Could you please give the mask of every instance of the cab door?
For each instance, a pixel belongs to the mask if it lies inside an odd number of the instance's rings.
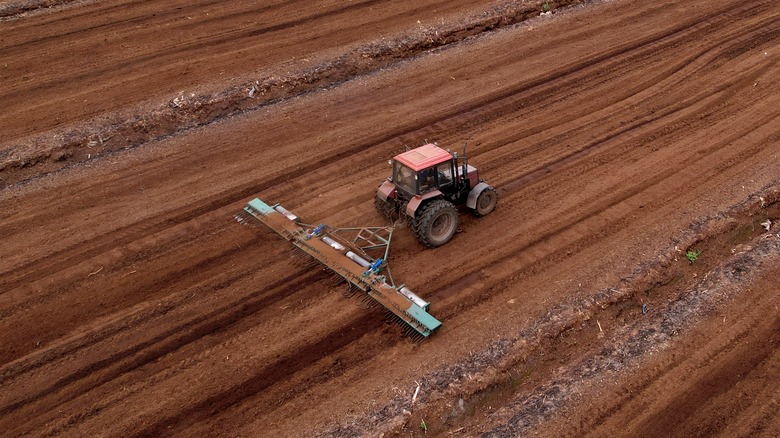
[[[448,161],[440,164],[435,167],[436,171],[437,184],[440,190],[445,196],[449,197],[456,192],[455,188],[454,171],[452,161]]]

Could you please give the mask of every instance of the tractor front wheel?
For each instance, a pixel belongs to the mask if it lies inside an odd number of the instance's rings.
[[[438,199],[425,204],[412,221],[412,231],[418,240],[427,247],[433,248],[443,245],[452,239],[458,227],[459,219],[457,210],[453,204],[443,199]]]
[[[475,207],[472,211],[474,212],[475,216],[480,217],[484,216],[490,213],[495,209],[497,202],[497,193],[494,189],[490,188],[486,188],[481,192],[477,198]]]

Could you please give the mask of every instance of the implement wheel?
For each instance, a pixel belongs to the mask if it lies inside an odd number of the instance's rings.
[[[454,235],[458,227],[459,219],[457,210],[453,204],[443,199],[438,199],[425,204],[412,221],[412,231],[418,240],[424,245],[431,248],[443,245],[449,241]]]
[[[480,217],[484,216],[490,213],[495,209],[497,202],[497,193],[494,189],[490,188],[485,188],[479,195],[476,201],[476,207],[472,210],[476,217]]]

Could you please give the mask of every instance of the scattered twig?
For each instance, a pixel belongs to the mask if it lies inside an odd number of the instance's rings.
[[[91,277],[92,276],[97,274],[103,270],[103,266],[102,266],[97,270],[88,274],[87,278]]]
[[[417,385],[412,400],[412,404],[414,404],[415,403],[421,386],[419,382],[415,381],[415,382]]]
[[[132,271],[127,273],[121,276],[120,278],[123,278],[127,276],[137,272],[138,271],[134,270]]]

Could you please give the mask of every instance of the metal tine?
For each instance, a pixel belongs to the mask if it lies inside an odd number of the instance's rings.
[[[367,307],[371,308],[375,308],[380,305],[374,300],[367,296],[364,296],[363,302],[364,302]]]
[[[290,253],[288,257],[297,265],[305,265],[305,260],[299,254],[291,253]]]
[[[310,259],[300,252],[298,251],[291,251],[289,255],[289,258],[293,259],[297,263],[304,266],[308,266],[310,263]]]
[[[293,247],[289,250],[289,254],[294,257],[303,259],[307,254],[299,248],[295,247]]]
[[[345,290],[344,294],[346,295],[344,296],[350,297],[354,296],[358,288],[353,285],[354,284],[349,283],[349,284]]]
[[[317,264],[318,262],[315,260],[307,253],[303,250],[297,247],[293,246],[290,251],[290,253],[292,256],[301,260],[305,263],[309,265]]]
[[[251,222],[250,221],[252,217],[249,213],[244,210],[239,211],[235,216],[236,221],[240,223],[245,225],[249,225]]]

